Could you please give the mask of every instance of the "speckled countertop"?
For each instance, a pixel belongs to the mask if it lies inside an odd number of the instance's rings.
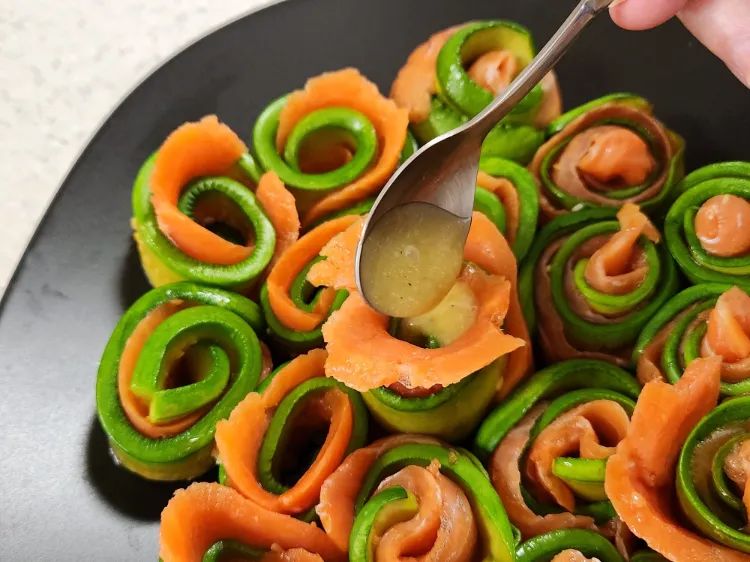
[[[270,2],[266,0],[173,0],[169,2],[141,0],[0,0],[0,166],[5,178],[0,184],[0,295],[4,289],[32,233],[64,176],[87,141],[121,98],[162,61],[190,42],[227,21]]]

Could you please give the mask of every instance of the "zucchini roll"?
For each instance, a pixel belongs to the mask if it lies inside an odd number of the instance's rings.
[[[583,357],[607,360],[622,366],[629,364],[633,345],[646,322],[657,312],[677,289],[677,270],[655,227],[636,205],[627,203],[615,214],[615,209],[597,208],[580,211],[556,218],[544,227],[537,237],[520,274],[521,300],[530,326],[536,326],[542,351],[549,361]]]
[[[216,442],[223,480],[255,504],[271,511],[304,517],[317,504],[323,482],[341,463],[347,454],[363,445],[367,436],[367,413],[359,394],[325,375],[324,366],[327,352],[317,348],[283,365],[262,382],[257,391],[249,394],[234,409],[228,419],[218,423],[216,430]]]
[[[689,174],[678,188],[680,195],[671,207],[666,217],[664,229],[667,244],[675,259],[688,278],[695,283],[709,282],[722,283],[750,283],[750,162],[727,162],[707,166]]]
[[[319,255],[324,246],[335,236],[347,229],[356,219],[356,215],[345,215],[322,223],[305,234],[286,251],[272,267],[266,281],[261,290],[260,301],[266,320],[269,337],[290,352],[302,352],[322,345],[323,341],[321,327],[332,311],[338,309],[349,294],[345,289],[338,290],[328,287],[315,287],[307,281],[307,275],[311,267],[323,258]]]
[[[719,561],[724,562],[747,561],[750,556],[750,536],[747,529],[749,504],[748,471],[750,464],[750,397],[740,397],[727,400],[717,406],[720,389],[721,361],[718,357],[696,359],[690,363],[675,385],[657,379],[646,384],[638,398],[628,434],[608,461],[606,469],[605,490],[619,516],[636,536],[644,540],[648,546],[668,559],[689,562]]]
[[[686,289],[675,296],[665,304],[644,328],[633,353],[639,379],[643,382],[655,379],[662,379],[675,384],[687,366],[698,357],[721,356],[721,394],[727,396],[750,394],[750,284],[744,287],[716,284],[701,284]]]
[[[137,175],[132,194],[133,216],[132,222],[133,234],[146,275],[153,286],[183,280],[234,289],[245,289],[263,272],[277,250],[277,238],[296,237],[299,226],[293,198],[274,174],[262,175],[244,144],[229,127],[220,123],[214,115],[197,122],[184,124],[169,135],[157,152],[146,160]]]
[[[124,467],[148,479],[161,480],[194,479],[213,465],[214,434],[217,422],[228,416],[232,410],[257,384],[263,365],[261,345],[255,333],[263,328],[263,318],[258,306],[245,297],[218,289],[182,282],[153,289],[135,302],[119,321],[103,353],[97,378],[96,397],[98,415],[114,455]]]
[[[519,529],[524,540],[562,529],[574,528],[596,530],[612,536],[615,513],[604,492],[605,467],[618,442],[626,436],[630,423],[630,417],[641,386],[630,374],[607,362],[580,359],[561,362],[537,372],[490,414],[481,425],[475,440],[475,449],[482,458],[488,459],[491,478],[513,525]]]
[[[314,524],[301,521],[290,516],[272,511],[248,500],[232,488],[215,483],[205,483],[201,482],[177,491],[161,514],[160,541],[160,560],[164,562],[223,562],[228,561],[289,562],[344,562],[347,558],[345,552],[339,549],[325,533]]]
[[[453,27],[437,33],[415,49],[399,72],[392,86],[391,96],[399,106],[408,110],[411,129],[422,144],[458,126],[477,114],[499,94],[531,60],[536,52],[530,32],[518,23],[499,20],[487,20]],[[561,97],[555,76],[551,72],[539,85],[534,88],[488,136],[483,147],[483,154],[511,159],[526,165],[544,139],[543,128],[561,113]]]
[[[505,237],[510,245],[518,261],[522,260],[530,248],[536,232],[539,206],[536,182],[533,177],[526,169],[511,161],[495,157],[483,157],[480,161],[480,167],[477,179],[474,208],[487,216]]]
[[[475,212],[464,253],[465,265],[455,285],[441,303],[423,315],[404,319],[391,319],[370,308],[356,290],[354,279],[354,256],[362,225],[361,218],[320,252],[326,258],[311,267],[308,278],[314,285],[348,289],[351,293],[341,307],[330,316],[322,330],[329,354],[325,373],[364,394],[364,400],[377,420],[391,431],[426,433],[454,441],[466,436],[476,425],[493,398],[504,395],[522,379],[530,365],[530,351],[526,327],[517,297],[515,259],[509,246],[492,222],[481,213]]]
[[[258,117],[253,130],[253,147],[262,168],[276,173],[283,183],[293,189],[302,215],[302,225],[309,226],[330,214],[350,207],[376,195],[392,174],[403,155],[414,151],[414,141],[407,135],[408,113],[380,94],[376,86],[354,69],[349,68],[325,74],[309,79],[303,90],[296,91],[273,102]]]
[[[379,560],[397,560],[414,552],[424,553],[426,559],[467,561],[478,560],[498,562],[513,562],[515,542],[512,529],[502,504],[481,465],[467,450],[449,448],[437,441],[425,437],[402,435],[384,439],[352,453],[325,482],[317,510],[322,526],[337,546],[348,550],[350,562],[365,562]]]
[[[653,116],[651,104],[643,98],[629,94],[612,94],[595,100],[567,112],[552,122],[548,128],[549,139],[538,149],[529,167],[539,181],[541,212],[546,219],[568,212],[588,207],[619,207],[627,202],[635,203],[648,213],[669,203],[673,197],[674,187],[682,177],[684,144],[681,138],[669,130]]]

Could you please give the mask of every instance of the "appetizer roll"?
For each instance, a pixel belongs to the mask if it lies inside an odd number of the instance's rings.
[[[133,211],[132,228],[144,271],[153,286],[183,280],[235,289],[246,289],[264,270],[272,258],[277,247],[290,237],[296,237],[299,227],[293,197],[274,174],[261,175],[245,145],[229,127],[220,123],[214,115],[197,122],[184,124],[171,133],[156,153],[146,160],[136,178],[132,197]]]
[[[480,427],[475,440],[475,449],[482,458],[488,459],[491,478],[512,523],[526,539],[561,529],[574,528],[596,530],[609,536],[614,532],[612,519],[616,516],[604,492],[604,477],[607,460],[615,451],[616,444],[627,435],[630,418],[640,387],[633,376],[610,363],[593,360],[570,360],[547,367],[531,377],[487,417]]]
[[[650,103],[645,99],[629,94],[611,94],[573,109],[556,119],[548,128],[549,139],[538,149],[529,167],[540,183],[540,201],[542,214],[546,219],[587,207],[618,207],[627,202],[635,203],[648,213],[671,201],[675,185],[683,174],[683,141],[653,116]]]
[[[233,410],[230,417],[216,425],[216,440],[222,480],[255,504],[271,511],[304,517],[317,504],[322,483],[341,463],[349,452],[364,445],[368,427],[366,410],[359,394],[324,374],[326,351],[315,349],[283,365],[262,382],[257,391],[249,394]]]
[[[675,384],[687,366],[698,357],[721,357],[721,394],[727,396],[750,393],[750,283],[743,287],[718,284],[700,284],[682,291],[666,303],[644,328],[634,349],[638,377],[643,383],[655,379],[662,379]]]
[[[289,562],[343,562],[347,560],[346,554],[317,526],[265,508],[248,500],[232,488],[215,483],[195,483],[184,489],[177,491],[161,514],[160,541],[160,559],[164,562],[219,562],[230,561]]]
[[[321,346],[323,342],[321,327],[332,311],[339,308],[348,295],[348,290],[322,286],[317,288],[307,281],[307,275],[311,267],[322,259],[320,252],[331,239],[348,228],[357,220],[355,215],[345,215],[322,223],[305,234],[288,249],[272,267],[261,290],[260,300],[266,321],[269,336],[288,351],[299,352]]]
[[[347,69],[323,74],[308,81],[303,90],[296,91],[273,102],[258,117],[253,129],[253,145],[261,167],[277,174],[283,183],[294,190],[304,225],[310,225],[324,217],[374,196],[386,182],[399,163],[403,152],[409,154],[414,148],[414,141],[407,136],[408,117],[406,111],[381,95],[376,86],[354,69]]]
[[[675,259],[688,278],[695,283],[709,282],[728,283],[750,283],[750,162],[727,162],[707,166],[689,174],[678,188],[680,195],[668,212],[664,225],[666,242]]]
[[[616,214],[614,209],[587,209],[556,218],[543,228],[537,237],[521,272],[520,278],[521,298],[529,325],[536,327],[542,352],[550,362],[578,357],[586,357],[607,360],[623,366],[630,363],[632,347],[645,323],[658,311],[677,288],[677,270],[655,227],[636,205],[627,202]]]
[[[392,431],[425,433],[453,440],[466,436],[476,425],[493,398],[504,395],[520,381],[530,366],[530,351],[526,327],[517,297],[515,259],[506,241],[491,221],[481,213],[475,213],[465,248],[465,265],[458,280],[441,303],[423,315],[404,319],[391,319],[370,308],[356,289],[354,281],[354,256],[362,225],[361,219],[330,242],[321,253],[326,259],[315,264],[307,276],[314,285],[347,288],[351,293],[339,310],[333,313],[322,328],[329,355],[326,365],[326,374],[363,393],[365,401],[375,418]]]
[[[487,20],[460,25],[436,33],[412,52],[398,74],[392,86],[391,96],[399,106],[408,110],[411,127],[418,139],[423,143],[458,126],[478,113],[519,74],[535,55],[535,48],[529,30],[513,22],[498,20]],[[551,72],[513,111],[488,137],[483,148],[485,154],[512,159],[524,164],[528,163],[537,147],[543,142],[544,133],[536,127],[543,128],[561,113],[561,100],[556,78]]]
[[[610,541],[597,532],[583,529],[562,529],[536,536],[520,544],[516,550],[516,562],[625,562],[625,560]],[[639,562],[645,562],[642,558]],[[630,559],[635,561],[635,557]]]
[[[182,282],[153,289],[135,302],[119,321],[103,353],[97,378],[96,397],[98,415],[114,454],[124,467],[148,479],[161,480],[181,480],[197,477],[213,465],[214,434],[217,422],[228,416],[232,410],[256,385],[263,367],[262,349],[256,334],[264,325],[259,307],[247,298],[223,290]]]
[[[693,360],[675,385],[658,380],[647,383],[638,399],[627,436],[607,462],[605,490],[619,516],[635,534],[667,559],[683,562],[746,562],[750,556],[750,536],[748,532],[748,467],[750,463],[750,436],[748,424],[750,417],[750,397],[731,398],[717,406],[720,391],[721,359],[716,357]]]
[[[530,248],[536,232],[539,203],[536,183],[533,177],[526,169],[511,161],[495,157],[483,157],[480,161],[480,170],[478,174],[474,208],[487,216],[504,236],[510,245],[518,261],[522,260]]]
[[[317,512],[324,529],[339,548],[347,548],[350,562],[362,562],[380,560],[396,560],[415,552],[424,553],[425,559],[478,560],[498,562],[513,562],[515,542],[512,529],[502,505],[481,465],[468,451],[450,448],[429,438],[409,435],[400,435],[381,440],[351,454],[325,482]]]

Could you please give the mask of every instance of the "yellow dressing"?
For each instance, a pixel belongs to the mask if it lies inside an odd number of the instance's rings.
[[[473,293],[467,283],[458,280],[453,286],[443,300],[433,309],[421,315],[405,319],[402,323],[402,329],[407,332],[414,332],[435,338],[442,346],[448,345],[457,339],[475,323],[476,319],[477,304]]]
[[[435,206],[419,201],[393,208],[377,221],[363,244],[360,262],[361,286],[363,293],[369,304],[379,311],[390,316],[402,318],[420,315],[435,307],[447,294],[455,283],[463,263],[463,250],[470,223],[469,219],[463,219]]]

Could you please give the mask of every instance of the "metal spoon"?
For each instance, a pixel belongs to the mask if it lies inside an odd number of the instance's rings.
[[[462,252],[470,224],[481,145],[486,135],[551,70],[581,32],[593,18],[611,4],[613,0],[581,0],[559,29],[531,62],[493,102],[468,122],[424,145],[395,172],[378,197],[365,223],[356,256],[356,280],[360,292],[372,307],[392,316],[408,316],[427,310],[444,296],[450,286],[444,282],[436,295],[426,295],[432,284],[424,283],[425,287],[412,296],[425,295],[424,302],[412,302],[413,306],[398,306],[380,297],[378,273],[394,282],[394,292],[400,287],[415,287],[407,277],[418,273],[419,261],[411,260],[415,267],[383,273],[385,267],[391,260],[384,258],[382,244],[399,244],[392,233],[384,238],[383,228],[392,230],[399,220],[382,220],[385,215],[407,204],[416,214],[429,205],[433,214],[441,210],[453,219],[453,236],[441,236],[441,232],[429,232],[431,247],[433,259],[435,255],[435,246],[450,239],[452,247],[439,247],[448,259],[452,253]],[[454,282],[461,262],[447,259],[446,281],[452,274]],[[408,251],[419,257],[418,243],[411,239]],[[400,248],[384,248],[401,257]],[[437,221],[446,228],[451,228],[451,222]],[[424,236],[425,246],[429,240]]]

